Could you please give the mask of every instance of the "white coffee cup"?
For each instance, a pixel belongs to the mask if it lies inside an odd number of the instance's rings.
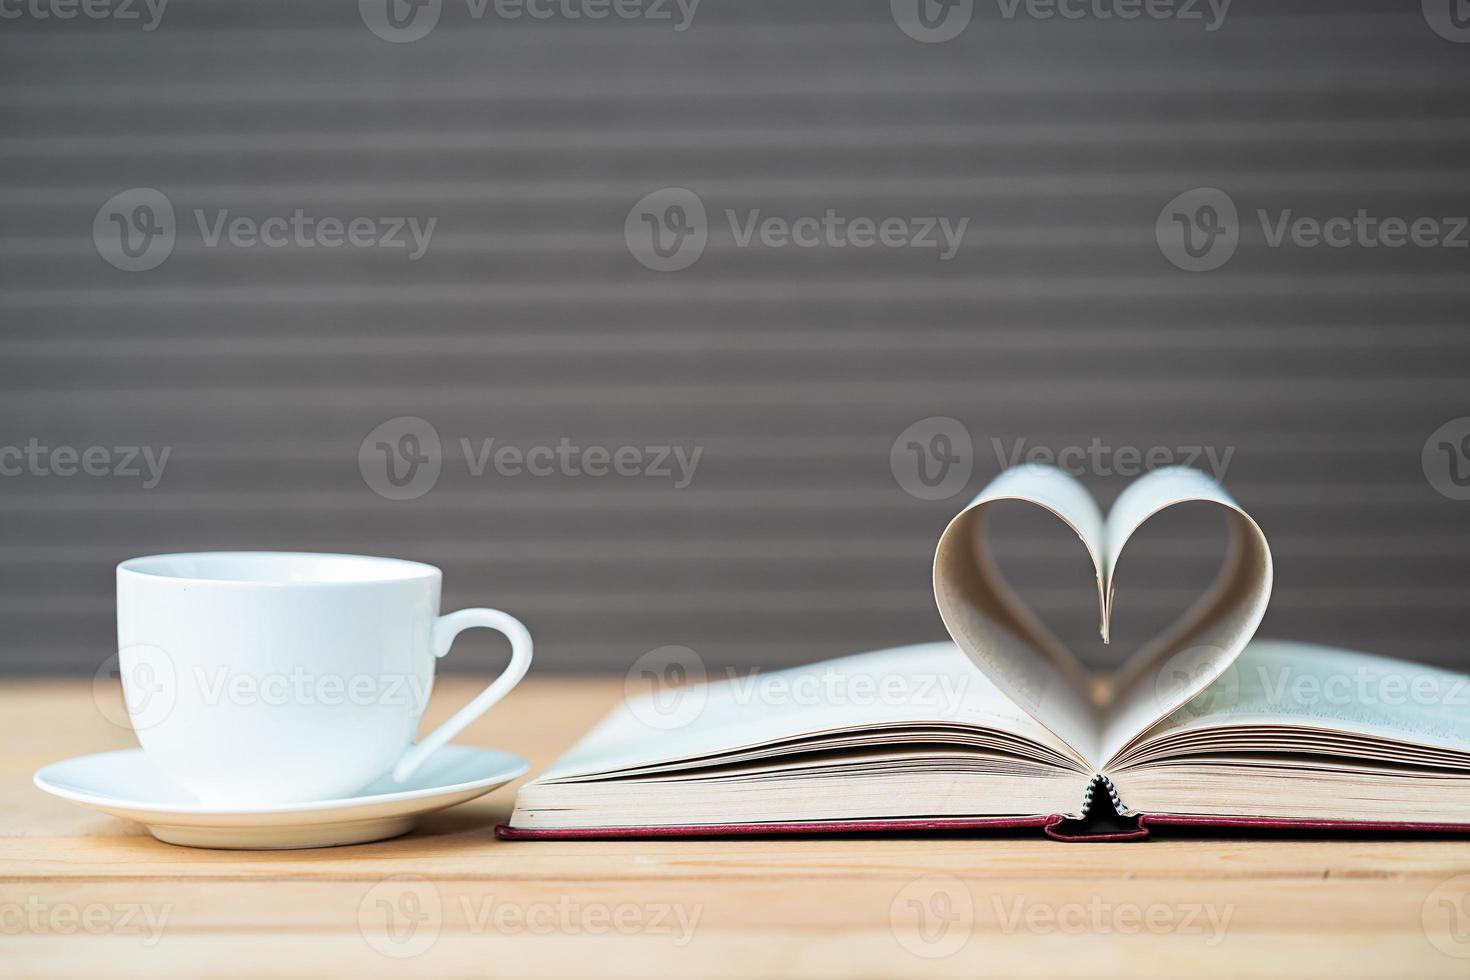
[[[389,772],[399,782],[513,688],[527,672],[533,652],[530,634],[518,620],[498,610],[475,608],[439,615],[442,572],[434,566],[398,559],[336,554],[222,552],[146,556],[123,561],[117,568],[119,664],[129,714],[142,747],[165,774],[212,806],[245,806],[319,801],[349,796]],[[435,658],[445,656],[458,632],[475,626],[498,630],[511,641],[511,663],[486,689],[423,740],[413,742],[433,681]]]

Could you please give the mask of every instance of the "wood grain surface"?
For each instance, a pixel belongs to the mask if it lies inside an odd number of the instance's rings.
[[[0,976],[457,976],[1037,976],[1470,977],[1470,843],[1462,840],[1172,840],[1120,845],[1065,845],[1030,836],[956,838],[507,843],[495,840],[492,827],[510,812],[513,788],[426,819],[413,835],[367,846],[275,853],[194,850],[158,843],[140,827],[45,796],[29,783],[33,769],[66,756],[132,745],[132,733],[110,721],[116,692],[74,680],[7,683],[0,705]],[[465,734],[465,742],[524,753],[538,771],[621,695],[618,680],[531,679]],[[471,695],[474,684],[456,679],[439,685],[429,715],[440,718]]]

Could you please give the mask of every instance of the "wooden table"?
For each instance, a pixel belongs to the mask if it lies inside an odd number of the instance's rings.
[[[1198,977],[1470,977],[1470,908],[1462,911],[1463,934],[1450,933],[1437,886],[1470,871],[1470,841],[1155,841],[1141,844],[1069,845],[1025,837],[956,839],[873,839],[505,843],[491,829],[510,812],[513,787],[426,820],[412,836],[370,845],[296,852],[207,851],[162,845],[134,824],[78,808],[38,792],[29,781],[34,768],[71,755],[131,745],[133,736],[99,711],[91,682],[8,682],[0,693],[0,976],[401,976],[421,972],[438,975],[612,977],[773,976],[1137,977],[1158,974]],[[556,756],[619,696],[620,679],[530,679],[464,736],[464,741],[524,753],[538,770]],[[471,684],[445,681],[429,713],[439,718],[469,697]]]

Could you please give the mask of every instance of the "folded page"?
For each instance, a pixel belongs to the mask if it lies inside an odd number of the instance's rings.
[[[1126,488],[1105,520],[1083,486],[1060,469],[1029,464],[1000,473],[945,529],[935,553],[934,583],[937,606],[955,642],[1001,691],[1098,770],[1115,751],[1209,687],[1230,665],[1252,637],[1267,607],[1272,583],[1272,557],[1261,529],[1214,480],[1199,471],[1176,467],[1153,471]],[[1101,636],[1109,640],[1117,571],[1128,540],[1154,514],[1182,503],[1207,503],[1225,508],[1231,531],[1226,561],[1213,586],[1162,635],[1144,646],[1115,677],[1096,680],[1008,586],[989,553],[985,530],[995,503],[1014,499],[1039,506],[1058,517],[1078,535],[1093,563],[1097,585]]]

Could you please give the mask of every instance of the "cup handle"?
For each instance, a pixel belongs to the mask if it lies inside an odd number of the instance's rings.
[[[410,747],[394,767],[392,777],[397,783],[407,779],[429,755],[447,743],[508,693],[526,674],[532,660],[532,639],[526,627],[518,620],[506,613],[489,608],[470,608],[456,611],[439,617],[434,623],[432,640],[435,656],[440,659],[448,653],[457,635],[465,629],[480,627],[497,630],[506,636],[511,646],[511,657],[508,666],[485,690],[423,739]]]

